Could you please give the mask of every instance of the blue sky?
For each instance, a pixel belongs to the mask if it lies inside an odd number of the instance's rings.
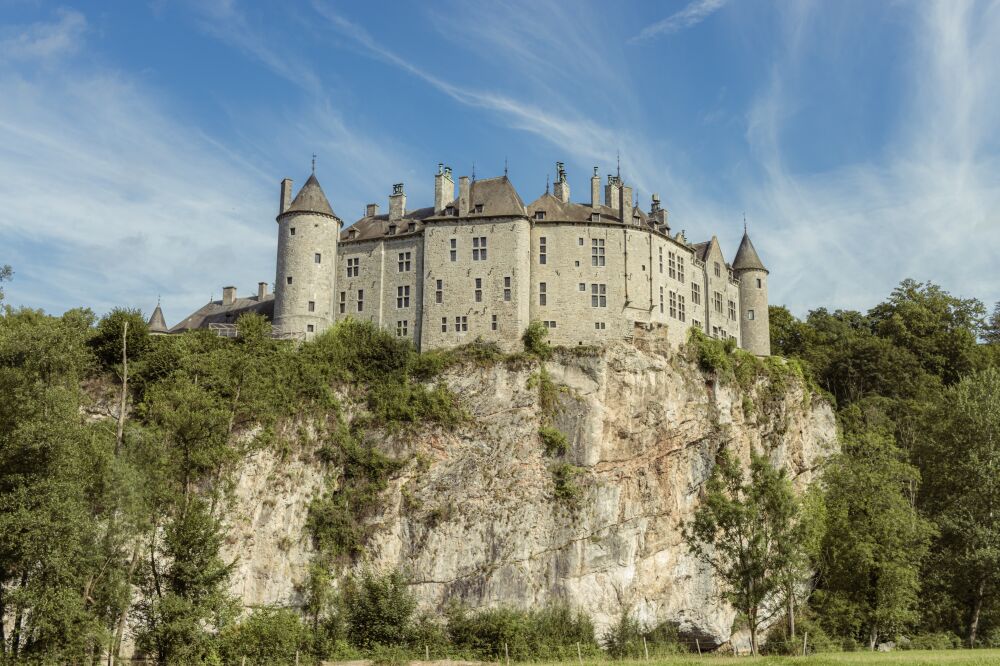
[[[278,182],[287,176],[302,184],[316,152],[318,177],[339,216],[353,222],[370,200],[385,206],[392,183],[405,181],[410,208],[430,204],[437,162],[450,163],[458,174],[499,175],[507,158],[512,179],[527,202],[541,193],[557,159],[566,163],[575,199],[587,199],[593,165],[610,174],[620,152],[622,176],[637,188],[644,208],[656,191],[671,212],[672,226],[698,241],[716,234],[732,257],[746,218],[758,250],[771,271],[771,299],[802,315],[814,307],[867,309],[906,277],[937,282],[954,293],[994,303],[1000,295],[1000,2],[688,0],[618,3],[586,0],[253,3],[229,0],[70,3],[0,0],[0,262],[15,267],[6,302],[58,312],[84,304],[101,314],[117,304],[152,309],[160,295],[170,325],[231,284],[248,293],[260,280],[273,281]]]

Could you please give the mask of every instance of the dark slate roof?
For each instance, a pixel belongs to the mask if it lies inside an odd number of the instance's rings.
[[[738,270],[754,269],[767,271],[760,259],[747,233],[745,232],[735,257],[732,264],[733,269]]]
[[[343,230],[340,235],[341,240],[356,240],[360,241],[386,237],[399,237],[422,232],[423,228],[423,220],[434,215],[434,207],[428,207],[406,212],[401,220],[396,221],[396,230],[394,235],[389,235],[390,222],[388,214],[362,217],[349,227]],[[409,227],[412,222],[415,228],[410,232]],[[352,229],[355,233],[352,239]]]
[[[274,299],[274,293],[266,295],[261,301],[256,296],[236,299],[232,305],[226,306],[220,301],[211,301],[193,313],[170,329],[169,333],[177,333],[190,330],[206,328],[212,323],[229,324],[235,324],[240,315],[247,313],[258,313],[273,321]]]
[[[470,215],[501,216],[521,216],[526,214],[524,203],[506,175],[498,177],[475,181],[471,184],[470,193]],[[474,212],[480,204],[483,208],[481,213]]]
[[[300,190],[287,210],[282,213],[282,215],[294,212],[304,212],[325,214],[333,217],[337,217],[332,208],[314,174],[312,174]]]
[[[148,322],[149,332],[152,333],[164,333],[169,332],[160,306],[158,303]]]
[[[704,261],[707,256],[710,243],[708,240],[704,242],[697,243],[692,246],[698,259]]]

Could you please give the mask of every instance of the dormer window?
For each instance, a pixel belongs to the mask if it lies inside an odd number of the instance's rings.
[[[600,222],[600,213],[595,212],[590,214],[590,221],[593,222]]]
[[[448,206],[445,211],[447,216],[456,216],[456,210],[454,206]]]
[[[476,204],[474,210],[475,213],[479,214],[483,213],[483,208],[484,208],[483,204]]]
[[[352,228],[349,232],[349,239],[355,239],[357,236],[357,230]]]
[[[389,235],[395,235],[396,231],[396,225],[394,224],[390,224],[388,230]]]
[[[416,228],[416,224],[412,222],[408,224],[407,229],[409,232],[413,232]]]
[[[545,218],[545,211],[539,210],[535,212],[534,219],[539,220],[544,220]]]

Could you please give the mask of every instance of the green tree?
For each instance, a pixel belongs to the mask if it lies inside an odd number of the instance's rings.
[[[758,631],[781,606],[781,594],[788,586],[788,575],[793,569],[804,542],[796,499],[785,471],[776,469],[761,455],[752,452],[748,479],[737,460],[724,448],[718,455],[715,468],[705,487],[703,499],[692,520],[684,526],[684,538],[692,555],[711,568],[722,584],[722,597],[746,617],[749,626],[752,652],[758,654]]]
[[[920,568],[933,532],[932,525],[918,514],[913,504],[919,474],[916,468],[907,463],[890,435],[884,431],[860,430],[845,435],[841,453],[833,458],[823,474],[826,488],[826,532],[823,542],[819,586],[812,599],[826,628],[834,634],[863,640],[873,649],[881,638],[893,635],[916,621]]]
[[[983,337],[986,342],[993,345],[1000,344],[1000,302],[996,302],[993,310],[983,329]]]
[[[410,638],[416,601],[408,589],[406,580],[401,573],[394,571],[380,575],[367,569],[359,577],[348,580],[343,593],[343,604],[345,611],[348,637],[352,645],[364,649],[369,649],[375,646],[389,646],[405,644]]]
[[[990,368],[966,378],[947,391],[928,421],[930,436],[920,449],[920,464],[927,472],[921,493],[922,505],[940,528],[940,536],[935,545],[936,559],[942,566],[936,573],[947,580],[953,596],[965,608],[966,634],[970,646],[976,646],[984,606],[1000,591],[1000,369]]]
[[[0,285],[1,285],[5,281],[9,281],[13,275],[13,271],[10,265],[2,265],[0,268]],[[2,286],[0,286],[0,298],[0,302],[2,302],[4,298],[4,294]]]

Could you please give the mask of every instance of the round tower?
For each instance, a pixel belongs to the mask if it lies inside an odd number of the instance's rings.
[[[770,356],[770,342],[767,281],[769,272],[762,263],[745,229],[742,240],[732,265],[735,274],[740,280],[740,312],[741,348],[759,356]]]
[[[334,213],[318,181],[314,172],[291,202],[291,181],[287,179],[281,182],[281,201],[277,220],[279,235],[278,240],[273,325],[280,334],[302,334],[308,339],[321,332],[333,323],[337,248],[342,222]]]

